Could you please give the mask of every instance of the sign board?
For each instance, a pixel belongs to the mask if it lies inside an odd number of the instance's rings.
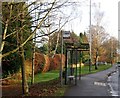
[[[63,34],[63,39],[69,39],[70,37],[70,31],[64,31]]]

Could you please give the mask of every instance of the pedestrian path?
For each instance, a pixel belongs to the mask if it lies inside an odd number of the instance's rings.
[[[108,69],[104,71],[99,72],[94,74],[90,74],[85,76],[83,76],[80,78],[82,79],[77,81],[77,85],[75,87],[75,85],[70,87],[65,93],[65,96],[110,96],[110,94],[108,90],[107,80],[108,76],[109,74],[110,76],[110,73],[116,70],[116,66],[114,64],[114,66],[109,69]]]

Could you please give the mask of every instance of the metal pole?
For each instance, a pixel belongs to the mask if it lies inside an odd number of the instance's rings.
[[[89,12],[90,16],[89,14],[90,18],[89,31],[90,44],[90,62],[89,71],[91,71],[92,64],[92,60],[91,47],[91,43],[92,45],[91,41],[92,43],[91,34],[91,0],[90,1],[90,14]]]
[[[63,85],[62,82],[62,64],[63,60],[62,62],[63,57],[62,59],[63,51],[63,32],[61,30],[61,60],[60,73],[60,77],[61,87]]]
[[[81,63],[82,58],[81,60],[82,56],[81,51],[80,52],[80,61],[79,72],[79,81],[81,78],[81,65],[82,61]]]
[[[65,85],[67,85],[67,49],[66,49],[66,57],[65,57],[66,59],[65,59]],[[66,47],[67,48],[67,47]]]
[[[71,50],[71,57],[70,55],[71,59],[71,75],[74,75],[74,71],[73,64],[73,50]]]
[[[76,54],[76,70],[75,81],[75,85],[77,85],[77,49],[75,50]]]

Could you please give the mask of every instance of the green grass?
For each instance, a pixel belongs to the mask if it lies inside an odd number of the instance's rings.
[[[49,81],[55,79],[59,77],[59,70],[52,70],[54,71],[50,71],[45,73],[39,73],[35,75],[34,79],[34,83],[43,82]],[[31,81],[31,77],[28,81],[29,83]]]
[[[55,79],[59,77],[59,70],[52,70],[54,71],[50,71],[45,73],[39,73],[35,75],[35,83],[42,82],[50,81],[51,80]],[[81,74],[84,75],[94,73],[105,70],[111,67],[111,65],[99,65],[98,67],[98,71],[97,69],[96,71],[93,65],[92,68],[91,72],[89,72],[89,66],[83,66],[81,69]],[[58,89],[53,95],[54,96],[63,96],[67,88],[68,88],[68,84],[67,86],[65,85],[64,85]],[[77,74],[78,76],[79,74],[79,69],[78,67]],[[29,81],[30,83],[30,78]]]
[[[36,83],[40,82],[44,82],[49,81],[55,79],[59,77],[59,70],[52,70],[54,71],[50,71],[45,73],[39,73],[35,75],[35,78],[34,82]],[[109,65],[100,65],[98,66],[98,70],[95,70],[94,66],[92,66],[92,69],[90,73],[89,71],[89,66],[83,66],[81,69],[81,74],[84,75],[94,73],[105,70],[111,67],[110,63]],[[78,67],[77,73],[79,76],[79,69]],[[29,79],[29,83],[31,80],[32,79]]]
[[[92,64],[91,72],[89,72],[89,66],[83,66],[81,70],[81,73],[82,75],[95,73],[98,72],[105,70],[111,67],[113,67],[109,64],[107,65],[99,65],[97,70],[95,70],[95,66],[93,65]],[[79,69],[78,68],[78,70],[79,70]]]

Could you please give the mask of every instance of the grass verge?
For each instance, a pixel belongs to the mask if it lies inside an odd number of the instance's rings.
[[[61,88],[60,83],[58,78],[59,76],[59,70],[56,70],[52,71],[44,73],[39,73],[35,75],[35,84],[31,85],[29,85],[30,89],[30,93],[31,95],[29,96],[64,96],[64,94],[66,90],[67,88],[68,90],[69,85],[65,86],[67,85],[63,85]],[[98,67],[98,71],[97,69],[96,71],[93,65],[92,68],[91,72],[89,72],[89,66],[85,66],[81,68],[82,70],[81,69],[81,74],[84,75],[94,73],[101,71],[102,71],[111,67],[111,65],[101,65]],[[19,83],[21,86],[21,82],[20,79],[17,79]],[[15,82],[12,81],[12,84],[16,84],[16,81],[15,79],[12,80],[15,80]],[[31,77],[28,82],[30,83],[31,79]],[[79,74],[79,67],[77,71]],[[33,94],[35,95],[32,95]]]
[[[44,73],[40,73],[35,75],[35,83],[42,82],[44,82],[52,80],[59,77],[59,71],[57,70],[53,70],[55,71],[52,71]],[[109,65],[100,65],[98,66],[98,70],[95,70],[94,66],[92,66],[92,69],[90,73],[89,71],[89,66],[83,66],[81,69],[81,74],[83,75],[90,74],[102,71],[107,69],[111,67],[110,63]],[[63,86],[58,88],[54,94],[51,95],[53,96],[63,96],[65,92],[68,87],[69,86],[64,86],[66,85]],[[77,71],[77,72],[79,76],[79,67]]]
[[[102,71],[107,69],[113,66],[110,64],[106,65],[99,65],[97,70],[96,70],[94,65],[92,65],[91,72],[89,70],[89,66],[83,66],[81,69],[81,74],[83,75],[90,74]]]
[[[57,70],[52,70],[54,71],[50,71],[45,73],[39,73],[35,75],[34,82],[36,83],[49,81],[55,79],[59,77],[59,71]],[[32,81],[30,80],[29,78],[28,82]]]

